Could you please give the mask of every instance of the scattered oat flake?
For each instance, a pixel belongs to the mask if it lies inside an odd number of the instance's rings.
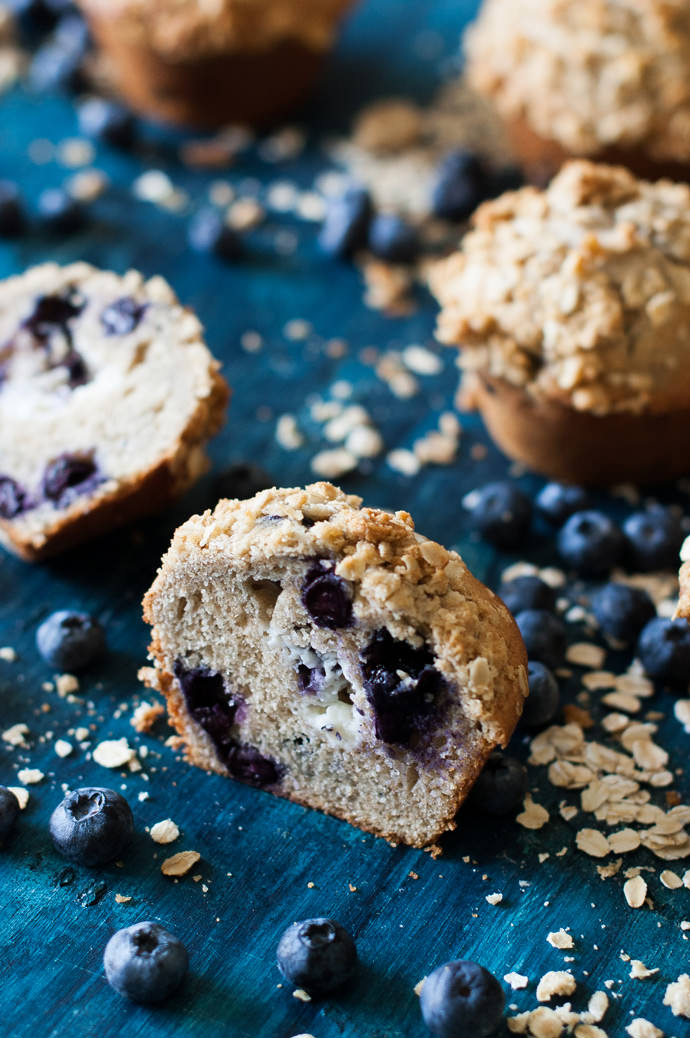
[[[630,1038],[664,1038],[664,1032],[649,1021],[644,1018],[634,1018],[626,1028],[626,1031]]]
[[[112,740],[105,740],[96,745],[93,750],[93,760],[98,764],[107,768],[118,768],[126,765],[135,760],[136,756],[136,750],[129,746],[126,737]]]
[[[512,990],[518,990],[526,988],[529,982],[529,978],[516,972],[511,972],[504,975],[503,979],[510,986]]]
[[[633,959],[629,962],[631,967],[629,975],[631,979],[646,979],[658,973],[659,969],[657,968],[649,969],[641,960]]]
[[[503,900],[503,894],[499,892],[495,892],[485,896],[485,900],[491,905],[496,905],[500,904]]]
[[[610,853],[612,849],[606,836],[597,830],[589,828],[581,828],[576,835],[576,844],[579,849],[590,856],[599,858],[604,857]]]
[[[536,995],[538,1002],[543,1002],[548,1001],[555,996],[565,996],[570,995],[575,991],[576,985],[576,981],[572,974],[566,971],[549,971],[542,976],[537,987]]]
[[[150,835],[153,841],[159,844],[168,844],[173,842],[180,836],[180,831],[176,823],[168,818],[154,824],[150,830]]]
[[[387,463],[389,467],[403,475],[408,476],[413,476],[419,473],[421,465],[419,460],[412,451],[402,448],[398,448],[389,452],[386,458]]]
[[[293,991],[293,997],[300,1001],[305,1002],[312,1002],[311,996],[303,989],[299,988]]]
[[[119,904],[124,904],[130,902],[133,898],[130,896],[118,894],[116,892],[115,897],[115,901]]]
[[[304,443],[304,438],[299,430],[295,416],[291,414],[283,414],[277,419],[276,430],[276,440],[281,447],[286,450],[294,450],[300,448]]]
[[[679,976],[676,981],[671,983],[667,986],[663,1001],[663,1004],[670,1007],[674,1016],[683,1016],[690,1019],[690,975],[684,973]]]
[[[161,872],[167,876],[177,877],[186,875],[196,864],[200,859],[201,855],[195,851],[182,851],[164,860],[161,866]]]
[[[591,668],[594,670],[600,670],[606,657],[606,653],[604,649],[592,643],[579,642],[571,644],[568,648],[566,654],[567,661],[573,664]]]
[[[516,820],[519,824],[528,829],[535,830],[541,829],[549,820],[549,813],[544,807],[533,800],[529,793],[524,800],[522,812],[516,816]]]
[[[39,783],[44,779],[44,773],[39,769],[33,768],[26,768],[18,770],[17,777],[22,785],[31,785]]]
[[[636,909],[641,907],[644,903],[647,893],[647,884],[643,877],[638,875],[626,881],[623,888],[624,896],[629,907]]]
[[[344,447],[334,448],[335,449],[321,451],[314,456],[311,461],[311,468],[315,473],[328,479],[334,478],[336,479],[352,471],[357,467],[358,461],[357,457]]]
[[[671,870],[666,869],[661,872],[660,879],[664,887],[668,889],[680,889],[683,885],[683,881],[679,875]]]
[[[597,1023],[603,1019],[608,1009],[609,1003],[608,997],[604,991],[596,990],[590,998],[588,1004],[588,1012],[592,1022]]]
[[[560,929],[559,931],[551,932],[547,935],[546,940],[552,947],[559,949],[569,949],[573,948],[574,944],[572,936],[564,929]]]

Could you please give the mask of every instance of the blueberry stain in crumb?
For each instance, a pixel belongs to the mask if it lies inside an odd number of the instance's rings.
[[[170,997],[181,985],[188,971],[188,954],[183,943],[158,923],[150,921],[144,921],[118,931],[109,939],[104,952],[104,968],[108,983],[120,994],[134,1003],[145,1004],[159,1003]]]
[[[52,501],[56,507],[66,507],[78,497],[90,492],[103,482],[104,478],[99,472],[96,462],[88,454],[74,453],[64,453],[47,465],[44,471],[42,483],[42,491],[46,499]]]
[[[139,324],[146,309],[146,303],[140,302],[129,296],[125,296],[116,300],[103,309],[101,314],[100,321],[106,335],[111,336],[124,336],[134,331]]]
[[[29,494],[16,480],[6,475],[0,475],[0,518],[12,519],[26,511],[31,507]]]
[[[319,917],[295,922],[282,934],[277,950],[278,967],[286,980],[316,997],[323,996],[342,987],[353,978],[358,962],[355,943],[347,930],[334,919]]]
[[[78,864],[91,867],[106,864],[119,858],[129,845],[134,833],[134,823],[131,810],[125,798],[111,789],[96,787],[88,787],[71,791],[54,810],[50,820],[50,833],[56,850],[64,857]]]
[[[351,627],[354,623],[351,596],[346,582],[334,573],[332,564],[320,560],[309,569],[302,584],[301,601],[315,625],[322,628],[335,629]]]

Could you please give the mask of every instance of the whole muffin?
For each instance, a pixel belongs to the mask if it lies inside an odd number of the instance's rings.
[[[353,0],[158,0],[79,0],[98,43],[110,60],[118,88],[131,105],[143,113],[176,123],[209,127],[232,123],[261,124],[274,120],[299,103],[312,88],[326,53],[332,42],[341,16]]]
[[[553,478],[596,484],[660,481],[688,473],[686,443],[690,430],[690,188],[667,181],[645,183],[624,169],[571,160],[544,192],[529,186],[480,206],[460,251],[435,266],[430,283],[442,307],[438,325],[438,339],[462,349],[461,367],[471,374],[471,387],[493,439],[508,455]]]
[[[664,175],[686,180],[690,167],[690,7],[684,0],[519,0],[485,0],[478,20],[465,36],[468,79],[474,88],[490,99],[508,128],[515,150],[534,180],[544,180],[569,157],[586,157],[626,165],[639,175],[655,178]]]

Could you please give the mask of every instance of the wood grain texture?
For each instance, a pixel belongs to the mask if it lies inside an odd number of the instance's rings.
[[[689,1032],[662,1004],[665,984],[688,967],[689,947],[678,925],[690,915],[690,890],[667,891],[648,873],[654,908],[631,912],[623,902],[622,875],[603,883],[593,861],[573,849],[579,818],[568,824],[557,815],[558,801],[577,799],[548,785],[543,769],[530,770],[530,786],[553,817],[540,833],[463,814],[457,833],[444,840],[442,858],[389,845],[335,820],[186,766],[164,742],[169,730],[161,723],[151,736],[135,737],[129,724],[132,704],[143,697],[135,673],[145,659],[147,635],[139,605],[173,529],[191,513],[213,503],[212,474],[173,509],[37,568],[0,555],[0,642],[19,651],[17,663],[0,662],[0,728],[26,721],[33,745],[26,751],[0,744],[0,782],[16,784],[15,770],[27,763],[44,770],[14,839],[0,857],[0,1034],[20,1038],[170,1038],[285,1038],[305,1032],[320,1038],[420,1038],[425,1034],[413,985],[450,957],[475,958],[501,977],[511,969],[531,977],[529,990],[507,995],[521,1009],[535,1006],[535,983],[545,970],[562,968],[563,955],[545,943],[548,931],[572,927],[578,1009],[609,979],[616,994],[604,1025],[610,1037],[623,1036],[630,1014],[647,1017],[676,1038]],[[133,200],[127,186],[144,167],[143,158],[103,151],[96,165],[107,170],[113,186],[93,207],[95,220],[81,236],[60,243],[33,234],[18,244],[0,246],[0,276],[49,257],[63,262],[81,258],[122,271],[130,266],[167,276],[182,299],[197,308],[234,391],[228,425],[212,447],[216,470],[231,460],[251,458],[266,466],[284,486],[310,481],[309,458],[321,442],[305,401],[341,378],[350,380],[390,446],[408,446],[451,405],[457,378],[452,350],[442,351],[443,373],[420,378],[421,392],[412,400],[398,401],[358,358],[361,347],[431,343],[435,307],[425,296],[411,317],[391,320],[363,308],[359,273],[320,258],[314,226],[274,218],[251,234],[249,259],[230,269],[186,250],[184,218]],[[323,91],[308,115],[316,141],[298,161],[274,168],[251,154],[228,174],[233,183],[255,176],[263,182],[285,177],[308,187],[325,162],[317,147],[320,131],[344,125],[365,97],[400,92],[428,98],[439,78],[444,57],[455,54],[461,25],[476,4],[439,0],[367,0],[352,20],[328,69]],[[489,443],[477,417],[466,415],[458,462],[404,479],[380,461],[366,466],[342,485],[378,506],[409,509],[423,533],[459,550],[478,576],[494,586],[508,560],[473,539],[460,501],[469,488],[507,473],[508,465],[490,445],[485,460],[473,461],[471,446]],[[139,833],[122,867],[88,870],[66,864],[51,847],[46,826],[64,785],[108,784],[127,793]],[[145,918],[160,920],[188,944],[192,968],[190,979],[170,1004],[155,1010],[131,1007],[109,989],[102,974],[102,949],[113,930]],[[273,958],[280,932],[296,918],[331,913],[353,931],[363,964],[354,989],[325,1003],[300,1003],[281,982]],[[109,657],[82,680],[79,700],[72,703],[40,688],[52,675],[33,649],[36,624],[58,606],[92,610],[108,628]],[[30,97],[18,89],[0,101],[2,173],[20,179],[29,196],[67,175],[58,165],[34,166],[26,156],[27,144],[38,136],[57,141],[77,132],[70,103],[57,97]],[[111,773],[91,762],[69,731],[93,724],[93,741],[125,735],[148,750],[141,775]],[[163,168],[198,201],[213,177],[184,169],[175,161],[172,137],[151,132],[149,163]],[[331,359],[311,343],[287,341],[281,331],[292,318],[307,318],[320,340],[341,337],[351,345],[345,358]],[[688,738],[671,715],[672,697],[661,693],[653,705],[666,713],[659,742],[673,749],[671,767],[686,766]],[[200,881],[171,882],[159,873],[162,858],[182,848],[200,851]],[[310,450],[282,451],[274,440],[275,415],[291,410],[310,439]],[[157,847],[143,830],[170,815],[183,831],[171,847]],[[538,562],[553,561],[553,538],[540,528],[520,552]],[[287,224],[301,239],[295,256],[279,257],[273,245],[275,232]],[[645,982],[630,980],[620,949],[661,971]],[[238,340],[247,328],[260,332],[266,345],[259,355],[243,353]],[[438,44],[437,58],[419,58],[419,32]],[[53,751],[54,736],[76,743],[72,756],[60,760]],[[662,866],[641,851],[628,856],[627,865]],[[677,786],[688,802],[689,777],[681,773]],[[490,906],[484,896],[502,891],[503,904]],[[540,481],[524,476],[522,485],[535,490]],[[571,698],[578,690],[577,673],[567,687]],[[514,751],[526,755],[520,737]],[[116,893],[133,899],[118,905]]]

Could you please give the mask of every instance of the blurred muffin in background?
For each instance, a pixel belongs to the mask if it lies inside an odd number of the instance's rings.
[[[465,33],[466,73],[472,86],[491,101],[507,127],[516,153],[532,180],[544,182],[569,157],[584,157],[625,165],[640,176],[687,179],[690,172],[690,7],[685,0],[519,0],[485,0],[477,22]]]
[[[353,0],[79,0],[96,40],[109,61],[117,87],[133,108],[147,115],[183,125],[210,127],[233,123],[260,125],[272,122],[301,102],[313,87],[342,17]]]

